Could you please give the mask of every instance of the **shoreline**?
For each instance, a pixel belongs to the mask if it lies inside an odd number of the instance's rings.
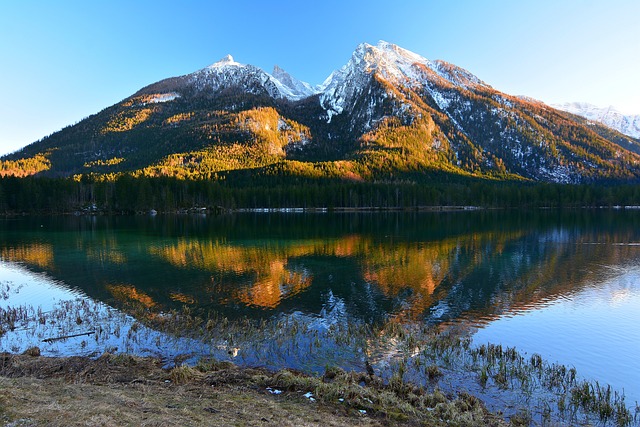
[[[561,211],[568,210],[599,210],[622,211],[640,211],[640,205],[585,206],[541,206],[524,208],[510,207],[491,207],[471,205],[435,205],[433,206],[394,207],[377,207],[373,206],[361,207],[297,207],[275,208],[264,207],[248,208],[226,208],[218,206],[210,207],[196,207],[171,210],[164,210],[158,211],[154,209],[138,211],[132,210],[119,210],[83,209],[60,212],[43,212],[39,211],[5,212],[0,213],[0,218],[10,218],[34,216],[146,216],[167,215],[192,215],[213,216],[230,214],[247,213],[267,214],[276,213],[311,214],[356,213],[413,213],[446,212],[502,211],[526,211],[537,210],[542,211],[557,210]]]
[[[165,397],[163,402],[150,402],[143,410],[156,414],[166,407],[182,407],[186,413],[200,412],[215,406],[192,409],[192,397],[175,400],[185,389],[197,392],[198,399],[209,395],[213,388],[233,404],[238,398],[263,400],[267,406],[284,405],[298,413],[326,409],[330,412],[319,419],[338,414],[335,424],[318,424],[306,418],[297,425],[500,425],[549,425],[571,425],[598,420],[604,425],[637,425],[640,407],[627,406],[623,395],[607,386],[581,379],[575,369],[547,362],[539,355],[524,356],[515,349],[492,344],[470,347],[471,342],[464,330],[417,328],[390,322],[375,328],[335,327],[321,334],[297,321],[252,323],[247,321],[230,321],[225,317],[199,318],[186,309],[182,311],[139,319],[126,328],[121,317],[109,318],[117,329],[99,327],[88,340],[77,343],[87,356],[76,356],[74,351],[44,356],[39,347],[14,348],[11,353],[0,353],[0,424],[29,419],[28,423],[6,424],[11,426],[52,425],[92,425],[92,401],[85,402],[86,408],[69,409],[60,424],[51,423],[47,410],[53,401],[56,409],[79,389],[104,403],[106,416],[121,408],[102,396],[122,393],[125,397],[116,400],[145,399],[147,394]],[[133,343],[146,336],[145,327],[167,337],[198,337],[208,348],[207,353],[179,353],[169,358],[160,353],[144,356],[129,351],[121,352],[103,340],[113,333]],[[75,316],[82,314],[65,305],[65,312],[51,312],[37,322],[55,319],[56,328],[62,326],[65,334],[51,338],[37,333],[38,343],[63,342],[84,334],[76,334],[64,325],[101,324],[100,317]],[[5,311],[0,310],[9,327],[6,333],[19,324],[27,328],[31,311],[24,309]],[[153,421],[150,425],[262,425],[259,420],[236,422],[234,412],[224,422],[217,424],[201,419],[195,424],[185,421],[175,424],[166,424],[167,420]],[[267,366],[264,357],[298,353],[307,362]],[[327,354],[327,349],[349,361],[349,350],[362,364],[342,363]],[[123,419],[96,425],[140,425]],[[66,422],[80,410],[84,411],[83,419],[74,424]],[[88,342],[94,341],[101,350],[87,353]],[[39,420],[32,421],[32,411],[43,414]],[[314,370],[308,364],[311,359],[320,362]],[[362,418],[376,423],[353,424]],[[155,342],[161,335],[146,337]],[[132,402],[132,412],[141,405]],[[311,401],[319,405],[309,407]]]
[[[164,211],[152,209],[139,211],[131,210],[119,210],[83,209],[61,212],[3,212],[0,216],[5,218],[31,216],[132,216],[181,215],[218,215],[242,213],[366,213],[409,212],[447,212],[470,211],[499,210],[505,210],[510,208],[492,208],[468,205],[440,205],[436,206],[400,207],[299,207],[273,208],[266,207],[246,208],[202,207],[196,207]]]
[[[206,359],[192,367],[182,365],[165,370],[158,359],[106,353],[96,359],[84,357],[42,357],[36,347],[20,355],[0,353],[0,422],[7,426],[130,425],[200,425],[223,426],[230,425],[381,426],[410,425],[437,426],[454,425],[477,426],[507,426],[506,422],[498,415],[490,413],[478,398],[465,394],[454,397],[404,384],[384,384],[378,377],[357,373],[348,373],[336,368],[329,369],[321,376],[312,376],[289,370],[273,372],[258,368],[241,368],[231,363]],[[520,423],[513,417],[511,425],[529,425]]]

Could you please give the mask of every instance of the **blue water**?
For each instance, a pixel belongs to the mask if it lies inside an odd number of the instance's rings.
[[[640,402],[640,266],[634,265],[616,269],[613,277],[594,281],[589,287],[574,293],[569,293],[540,306],[514,310],[494,318],[476,332],[473,339],[476,344],[491,342],[513,347],[529,354],[538,353],[548,361],[575,367],[583,377],[604,384],[610,384],[614,389],[624,391],[627,403]]]

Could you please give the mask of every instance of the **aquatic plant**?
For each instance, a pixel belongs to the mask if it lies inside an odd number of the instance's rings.
[[[490,378],[500,387],[505,387],[509,384],[515,389],[519,388],[530,393],[535,390],[549,393],[549,398],[540,414],[543,420],[549,418],[552,412],[556,412],[559,416],[574,420],[581,414],[588,418],[595,415],[601,423],[613,423],[618,426],[626,426],[634,422],[633,414],[626,404],[623,394],[612,390],[609,385],[603,386],[598,383],[578,379],[576,370],[559,364],[550,364],[544,361],[540,355],[535,354],[527,361],[513,349],[509,348],[503,350],[501,346],[486,344],[472,350],[474,364],[480,363],[479,380],[485,387]],[[548,402],[555,400],[557,411]],[[520,388],[518,384],[513,379],[520,379]],[[474,369],[472,364],[469,368]]]
[[[389,417],[416,416],[414,411],[431,412],[443,419],[454,416],[449,407],[440,406],[439,394],[448,393],[458,397],[458,405],[474,406],[470,396],[499,395],[513,407],[503,413],[515,425],[526,425],[526,420],[547,424],[597,421],[604,425],[628,426],[638,421],[639,407],[633,412],[625,403],[624,395],[606,386],[580,379],[575,369],[547,362],[538,354],[525,358],[514,348],[488,344],[472,347],[470,338],[465,332],[451,329],[443,331],[425,326],[391,321],[376,324],[356,323],[340,324],[295,313],[262,320],[239,319],[233,320],[214,312],[195,312],[190,308],[161,313],[138,308],[131,316],[98,303],[79,299],[60,303],[49,312],[28,306],[0,308],[0,323],[7,331],[0,339],[3,348],[24,352],[37,345],[43,355],[80,354],[97,356],[108,353],[161,356],[166,367],[172,367],[170,381],[183,384],[207,372],[229,368],[230,362],[243,366],[257,366],[277,370],[290,368],[319,375],[313,379],[285,370],[270,387],[305,389],[319,399],[344,399],[352,410],[389,411],[395,394],[412,403]],[[385,391],[374,399],[361,390],[362,384],[378,384]]]

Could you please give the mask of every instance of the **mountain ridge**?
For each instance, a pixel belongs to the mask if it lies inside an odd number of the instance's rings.
[[[589,103],[583,102],[566,102],[568,103],[550,104],[554,108],[571,113],[585,118],[591,120],[599,122],[621,133],[636,139],[640,139],[640,114],[625,114],[619,111],[614,106],[604,107],[599,107]]]
[[[320,86],[310,86],[275,65],[272,75],[253,65],[237,63],[230,54],[207,67],[182,76],[168,78],[146,86],[124,100],[54,134],[0,159],[0,175],[25,175],[63,176],[130,173],[136,176],[172,176],[184,178],[232,179],[234,171],[243,170],[257,177],[275,173],[290,176],[312,176],[364,181],[393,180],[428,182],[434,173],[488,179],[567,183],[614,181],[637,181],[640,177],[640,142],[599,125],[593,125],[541,103],[497,91],[470,72],[444,61],[429,59],[382,40],[377,45],[359,44],[345,65],[334,72]]]

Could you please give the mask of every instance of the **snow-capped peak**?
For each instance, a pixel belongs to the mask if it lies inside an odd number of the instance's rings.
[[[640,138],[640,115],[625,115],[612,106],[606,107],[600,107],[584,102],[571,102],[573,103],[554,104],[550,105],[554,108],[584,117],[589,120],[596,121],[633,138]]]
[[[321,86],[322,92],[320,100],[321,104],[327,112],[329,122],[333,115],[342,113],[347,106],[352,102],[355,96],[364,86],[370,79],[373,72],[380,72],[385,77],[398,74],[395,66],[391,72],[385,72],[389,66],[391,61],[387,60],[383,51],[367,43],[363,43],[358,45],[347,63],[340,69],[332,73]],[[388,50],[389,45],[385,43],[383,49]]]
[[[475,87],[480,85],[486,86],[481,80],[465,70],[442,61],[431,61],[417,54],[386,41],[379,41],[376,46],[366,43],[358,45],[347,64],[339,70],[333,72],[321,87],[321,104],[327,112],[329,121],[333,115],[342,113],[346,108],[350,108],[355,96],[370,79],[373,74],[393,84],[407,87],[424,86],[430,86],[431,82],[438,81],[465,88]]]
[[[278,99],[285,98],[291,100],[299,100],[317,93],[309,84],[299,81],[277,66],[274,69],[274,76],[255,66],[236,62],[231,55],[227,55],[215,63],[188,76],[190,82],[200,91],[216,91],[222,88],[235,86],[245,88],[247,92],[257,94],[264,90],[272,97]]]
[[[237,62],[236,62],[232,56],[232,55],[228,54],[222,58],[218,61],[208,67],[209,68],[216,68],[228,66],[242,66],[244,65]]]
[[[394,44],[380,40],[376,46],[365,43],[360,44],[356,49],[350,61],[351,65],[358,65],[368,72],[376,71],[387,80],[403,83],[424,83],[425,75],[419,68],[423,66],[440,77],[455,85],[466,87],[477,85],[486,85],[474,75],[463,69],[443,61],[438,60],[432,61],[420,55]]]
[[[215,92],[223,88],[236,87],[241,87],[249,93],[259,94],[265,92],[270,96],[276,98],[281,98],[285,96],[280,89],[279,84],[273,77],[259,68],[252,65],[247,65],[236,62],[231,55],[227,55],[217,62],[188,76],[188,80],[199,92]]]
[[[296,101],[321,93],[320,102],[327,112],[328,119],[349,107],[357,95],[374,74],[394,85],[409,87],[429,86],[435,81],[467,88],[484,84],[471,73],[442,61],[431,61],[417,54],[385,41],[379,41],[376,46],[366,43],[358,45],[347,64],[330,75],[323,84],[315,87],[296,79],[276,65],[271,75],[257,67],[236,62],[232,56],[228,55],[211,65],[190,75],[191,81],[197,88],[217,90],[222,87],[237,86],[248,88],[249,92],[257,94],[264,89],[273,98],[283,98]]]
[[[352,66],[357,66],[369,73],[376,71],[386,78],[396,80],[405,78],[412,79],[416,79],[416,74],[413,68],[413,64],[422,64],[431,68],[432,63],[423,57],[393,44],[381,40],[376,46],[365,43],[360,44],[355,51],[350,62]]]
[[[281,92],[288,98],[294,100],[305,98],[319,92],[310,85],[295,78],[277,65],[275,65],[272,73],[272,77],[283,86]]]
[[[433,63],[427,59],[415,53],[388,42],[380,40],[376,46],[364,44],[366,49],[366,54],[372,60],[376,60],[378,64],[378,68],[382,71],[390,72],[395,76],[412,78],[416,77],[413,68],[413,64],[422,64],[432,68]],[[397,74],[399,70],[402,74]]]

